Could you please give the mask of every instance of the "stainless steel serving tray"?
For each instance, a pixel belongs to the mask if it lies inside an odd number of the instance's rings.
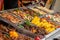
[[[60,22],[55,21],[49,18],[46,20],[48,20],[55,23],[56,25],[60,25]],[[42,17],[46,18],[46,16],[51,15],[55,16],[53,15],[55,14],[47,14]],[[57,16],[57,18],[58,18],[58,17]]]
[[[22,33],[33,38],[36,37],[36,34],[34,34],[27,30],[23,28],[19,28],[18,25],[14,24],[7,20],[1,17],[0,16],[0,20],[2,20],[7,23],[11,25],[18,30],[18,32]],[[9,9],[11,10],[0,11],[2,12],[11,11],[16,9]],[[20,19],[20,17],[18,18],[19,17],[11,13],[13,15],[19,19]],[[25,21],[21,22],[24,23],[24,22]],[[22,7],[21,9],[23,10]],[[20,9],[20,8],[19,7],[19,9]]]
[[[49,34],[45,36],[46,37],[41,40],[53,40],[53,39],[58,37],[60,34],[60,28],[57,29]]]
[[[18,14],[18,12],[17,13],[13,13],[13,11],[17,11],[21,11],[22,14],[26,14],[24,11],[24,9],[28,9],[25,7],[20,7],[22,8],[11,9],[13,10],[8,10],[8,12],[9,12],[13,15],[15,15],[15,16],[23,21],[25,20]],[[17,14],[18,15],[16,15],[16,14]],[[30,14],[30,16],[31,16],[31,15]]]
[[[54,14],[56,12],[54,10],[50,10],[45,7],[43,7],[39,5],[30,5],[26,7],[30,9],[33,8],[35,8],[42,11],[46,12],[48,14]]]
[[[16,32],[18,32],[18,34],[22,35],[22,36],[30,38],[31,40],[35,40],[33,38],[26,35],[22,33],[19,33],[16,29]],[[10,33],[0,30],[0,32],[2,32],[4,34],[8,34]],[[11,26],[12,27],[11,25],[6,23],[2,21],[3,23],[4,25],[4,23],[10,26],[9,27]],[[1,23],[1,19],[0,21]],[[6,28],[7,28],[7,27],[6,26]],[[14,28],[14,27],[13,26],[13,28]]]
[[[7,15],[8,14],[16,18],[22,22],[15,23],[13,24],[17,24],[16,25],[23,22],[22,21],[21,19],[18,19],[18,17],[8,12],[7,11],[8,10],[4,11],[2,11],[1,10],[0,15],[5,14],[6,14],[6,11],[7,12]],[[5,19],[6,20],[10,21],[12,23],[14,22],[12,22],[9,20],[1,16],[0,17],[1,17]]]
[[[38,35],[33,33],[32,32],[27,30],[23,28],[18,27],[18,25],[16,24],[14,24],[7,20],[1,17],[0,18],[0,19],[7,23],[11,25],[18,30],[18,32],[22,33],[33,38],[34,38]],[[3,12],[7,12],[5,11],[9,12],[17,9],[11,9],[9,10],[1,11],[1,13]],[[12,15],[19,19],[21,18],[20,17],[15,15],[11,13],[11,15]],[[19,24],[22,24],[25,22],[23,20],[22,23]],[[19,8],[19,10],[20,10],[20,9]],[[18,18],[18,17],[19,17],[19,18]]]
[[[14,24],[9,21],[4,19],[5,18],[0,17],[0,21],[1,20],[11,25],[16,29],[17,29],[17,31],[24,34],[33,38],[36,36],[37,35],[35,35],[29,31],[23,28],[19,28],[16,24]]]
[[[19,28],[18,25],[11,22],[7,20],[2,17],[0,17],[0,21],[1,20],[11,25],[18,30],[18,32],[22,33],[33,38],[37,36],[38,35],[34,34],[31,32],[23,28]],[[8,10],[4,10],[6,11],[1,11],[0,13],[5,12]],[[14,10],[13,8],[12,10]],[[11,10],[11,9],[10,8],[10,10]]]

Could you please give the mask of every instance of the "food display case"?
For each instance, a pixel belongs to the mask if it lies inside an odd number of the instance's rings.
[[[4,30],[1,30],[1,34],[5,36],[5,34],[2,34],[6,32],[6,34],[9,34],[10,37],[8,39],[5,40],[11,40],[12,39],[12,40],[19,40],[20,39],[20,40],[48,40],[49,37],[46,37],[50,35],[51,36],[52,33],[55,32],[58,28],[59,27],[59,24],[57,24],[58,23],[58,20],[56,21],[53,20],[53,21],[50,19],[53,18],[53,16],[55,17],[56,15],[59,17],[59,14],[58,15],[57,14],[55,15],[53,10],[50,10],[44,7],[37,6],[35,5],[30,7],[28,6],[27,8],[23,8],[22,6],[21,8],[15,8],[15,9],[5,10],[5,11],[0,11],[0,21],[4,21],[2,23],[5,22],[5,24],[7,24],[7,27],[4,26],[4,25],[1,24],[0,26],[1,26],[1,28],[3,28]],[[53,15],[53,16],[51,16],[51,18],[49,18],[49,15]],[[12,29],[8,28],[11,27]],[[13,36],[12,33],[14,33]],[[18,34],[21,36],[18,36]],[[12,25],[10,26],[10,25]],[[5,29],[5,28],[7,28]],[[4,30],[6,30],[4,31]],[[55,18],[54,18],[55,19]],[[59,18],[58,18],[59,19]],[[9,24],[9,25],[8,24]],[[12,27],[11,26],[12,26]],[[4,28],[3,28],[4,27]],[[2,36],[3,37],[3,36]],[[13,38],[12,38],[13,37]],[[2,38],[1,39],[2,39]]]

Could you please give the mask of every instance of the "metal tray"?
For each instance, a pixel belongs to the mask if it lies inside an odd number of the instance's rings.
[[[32,40],[34,40],[34,38],[32,38],[23,34],[19,33],[20,34],[24,36],[25,37],[27,37],[31,39]]]
[[[48,13],[40,9],[35,6],[33,7],[28,7],[28,8],[41,16],[43,16],[47,14]],[[37,10],[39,11],[37,11],[33,10],[33,8]],[[43,11],[44,13],[45,14],[42,13]]]
[[[38,35],[36,34],[35,34],[23,28],[19,28],[18,25],[18,24],[14,24],[8,20],[7,20],[2,17],[0,17],[0,19],[9,24],[16,28],[18,31],[19,32],[31,37],[34,38]],[[7,12],[14,11],[14,9],[11,10],[10,8],[10,10],[6,11],[8,10],[2,11],[1,10],[1,14],[3,12]],[[16,15],[15,15],[11,13],[10,12],[11,15],[17,18]],[[25,23],[24,22],[25,21],[21,21],[24,23],[19,23],[21,24]],[[19,18],[17,19],[20,19],[20,17],[18,15]],[[16,9],[15,8],[15,10],[16,10]]]
[[[26,34],[20,33],[15,29],[16,32],[18,32],[18,34],[22,35],[22,36],[30,38],[31,40],[35,40],[33,38],[25,35]],[[4,34],[10,34],[8,32],[0,30],[0,32],[2,32]],[[4,23],[8,25],[10,27],[11,26],[12,27],[11,25],[4,22],[0,20],[0,23],[1,21],[3,25]],[[7,28],[7,27],[6,26],[6,28]],[[15,27],[13,27],[13,28],[14,28]]]
[[[27,30],[23,29],[25,28],[20,28],[17,26],[18,25],[13,23],[8,20],[7,20],[2,17],[0,17],[0,21],[1,20],[11,25],[18,30],[18,32],[22,33],[33,38],[36,36],[36,35]],[[2,10],[1,12],[3,12]],[[5,12],[6,12],[6,11],[5,10]]]
[[[0,12],[0,16],[1,15],[5,13],[6,15],[6,12],[8,13],[7,14],[13,16],[15,18],[16,18],[22,22],[15,23],[13,24],[17,24],[23,22],[15,16],[9,13],[10,12],[5,11],[5,12]],[[12,21],[1,16],[0,17],[1,17],[13,23]]]
[[[46,8],[39,5],[31,5],[26,7],[30,9],[33,8],[35,8],[42,11],[46,12],[46,14],[54,14],[56,12],[54,10],[50,10]]]
[[[49,18],[46,19],[48,20],[55,23],[56,25],[60,25],[60,22],[55,21]],[[53,15],[54,17],[54,14],[47,14],[42,17],[45,18],[50,15]],[[58,17],[57,16],[57,18],[58,18]],[[54,18],[53,17],[53,19],[54,19]]]
[[[15,10],[23,10],[21,6],[20,8],[9,9],[2,11],[0,11],[0,13],[6,12],[10,13],[10,15],[14,16],[19,19],[23,21],[21,18],[21,17],[18,16],[13,13],[11,13]]]
[[[22,14],[27,14],[22,10],[24,9],[28,9],[23,7],[22,7],[18,9],[13,9],[12,11],[10,10],[7,11],[10,12],[10,13],[23,21],[24,21],[24,18],[21,17],[18,13],[18,12],[17,13],[13,13],[13,11],[17,11],[18,10],[19,12],[20,10]]]
[[[11,25],[18,30],[18,32],[22,33],[33,38],[36,36],[37,35],[35,35],[29,31],[23,28],[19,28],[16,24],[14,24],[9,21],[4,19],[5,18],[0,17],[0,21],[1,20]]]
[[[36,15],[37,16],[41,16],[39,14],[27,7],[26,9],[25,8],[21,8],[23,9],[23,13],[24,12],[27,14],[25,10],[29,11],[27,12],[34,12],[32,13],[27,13],[33,17]],[[34,14],[35,14],[35,15],[34,16]]]
[[[18,30],[18,32],[22,33],[33,38],[37,36],[38,35],[34,34],[27,30],[23,28],[19,28],[16,24],[14,24],[7,20],[1,17],[0,16],[0,20],[2,20],[7,23],[11,25]],[[9,11],[7,12],[12,11],[16,9],[11,9],[10,10],[0,11],[3,12]],[[19,19],[21,18],[20,17],[15,15],[11,13],[11,15],[15,16],[16,17]],[[23,22],[22,25],[24,22],[23,20]],[[21,9],[22,9],[22,8],[21,7]],[[18,18],[18,17],[19,17],[19,18]]]
[[[53,32],[47,35],[46,34],[45,40],[53,40],[53,39],[58,37],[60,34],[60,28],[57,29]]]

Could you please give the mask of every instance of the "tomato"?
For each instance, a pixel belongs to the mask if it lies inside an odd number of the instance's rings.
[[[60,26],[57,26],[57,28],[60,28]]]
[[[42,40],[38,37],[39,36],[35,37],[35,40]]]

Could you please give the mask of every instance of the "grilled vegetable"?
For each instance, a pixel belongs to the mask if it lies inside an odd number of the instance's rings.
[[[25,20],[26,25],[30,26],[30,24],[31,24],[29,20]]]

